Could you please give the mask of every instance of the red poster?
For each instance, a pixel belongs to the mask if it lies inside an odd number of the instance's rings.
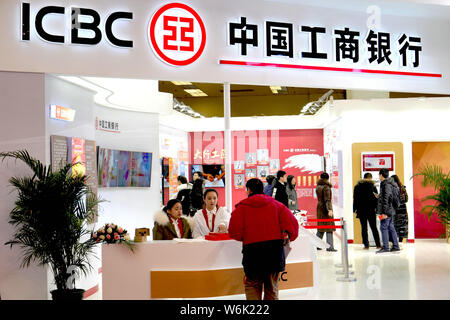
[[[71,138],[71,158],[73,166],[72,169],[72,174],[73,176],[80,175],[85,175],[86,171],[85,147],[85,140],[81,138]]]

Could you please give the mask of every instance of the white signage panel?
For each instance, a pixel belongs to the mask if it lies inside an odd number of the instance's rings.
[[[447,57],[450,50],[450,42],[443,39],[443,30],[450,30],[450,6],[428,6],[395,1],[376,6],[379,10],[367,10],[374,5],[369,1],[359,1],[357,6],[336,5],[336,1],[322,1],[320,5],[304,1],[271,1],[249,0],[244,1],[192,0],[183,3],[158,0],[149,1],[131,0],[125,2],[120,0],[76,1],[62,0],[55,4],[44,0],[23,1],[5,0],[0,2],[0,48],[2,55],[0,70],[11,71],[38,72],[91,76],[237,83],[351,89],[418,92],[429,93],[450,93],[450,61]]]

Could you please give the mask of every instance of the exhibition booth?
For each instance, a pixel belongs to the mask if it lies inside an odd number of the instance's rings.
[[[0,151],[26,149],[35,157],[56,168],[66,162],[81,162],[80,170],[89,176],[88,184],[103,202],[98,205],[98,217],[91,224],[92,230],[111,222],[126,228],[133,239],[137,229],[153,229],[155,212],[178,193],[176,178],[181,175],[192,181],[193,172],[202,172],[206,185],[217,190],[219,205],[231,212],[236,204],[246,197],[245,182],[254,176],[263,180],[280,169],[295,177],[299,209],[310,219],[316,217],[316,184],[321,172],[326,171],[331,176],[334,216],[348,222],[348,243],[361,243],[360,225],[352,211],[353,187],[366,171],[375,173],[381,168],[388,168],[404,182],[409,194],[408,243],[417,238],[435,237],[442,232],[439,223],[425,221],[420,213],[420,200],[427,192],[411,179],[419,166],[430,161],[448,168],[450,142],[447,125],[450,108],[450,97],[389,98],[389,92],[450,94],[448,51],[450,44],[439,39],[439,31],[450,26],[449,18],[438,7],[395,3],[382,5],[382,25],[367,24],[377,11],[366,12],[369,3],[353,1],[351,6],[336,5],[327,0],[315,5],[302,1],[260,1],[230,2],[191,0],[187,5],[162,1],[97,1],[95,5],[83,0],[78,5],[93,10],[77,12],[70,1],[62,1],[59,7],[40,0],[28,4],[9,1],[0,4],[0,33],[3,58],[0,62]],[[151,231],[143,243],[137,243],[134,253],[121,245],[99,245],[91,262],[94,271],[77,281],[77,286],[86,290],[85,298],[97,292],[102,280],[103,299],[208,298],[243,295],[242,244],[234,240],[208,241],[204,239],[153,241]],[[346,89],[346,99],[325,99],[312,115],[299,114],[265,116],[259,115],[232,117],[233,99],[232,86],[243,85]],[[49,268],[33,265],[26,269],[19,269],[20,251],[4,246],[0,250],[0,293],[3,299],[50,299],[49,292],[54,286]],[[301,228],[299,238],[293,242],[285,273],[281,275],[280,290],[298,290],[299,296],[317,288],[319,274],[316,247],[328,247],[312,231]],[[223,117],[199,117],[176,111],[174,94],[160,91],[158,84],[160,80],[223,84]],[[0,242],[5,243],[14,231],[7,219],[16,199],[7,182],[11,176],[25,174],[26,169],[5,160],[0,166]],[[391,34],[391,53],[375,62],[368,48],[361,48],[374,30],[382,37]],[[68,29],[71,13],[77,15],[78,26]],[[339,49],[339,38],[355,50]],[[170,20],[187,23],[178,28],[166,23]],[[349,40],[358,35],[360,48]],[[282,35],[285,42],[275,43]],[[175,36],[179,30],[182,41]],[[401,16],[398,7],[405,8]]]

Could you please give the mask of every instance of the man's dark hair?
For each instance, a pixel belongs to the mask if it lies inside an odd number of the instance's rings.
[[[250,190],[252,195],[257,194],[263,194],[264,192],[264,187],[263,183],[260,179],[256,178],[251,178],[253,179],[248,180],[246,184],[246,188]]]
[[[329,178],[329,174],[326,172],[322,172],[320,176],[321,179],[328,180]]]
[[[372,174],[368,172],[364,174],[364,179],[371,179],[372,178]]]
[[[215,192],[217,196],[218,199],[218,196],[219,198],[218,193],[215,189],[211,188],[207,189],[206,189],[204,193],[203,198],[206,199],[207,194],[210,192]]]
[[[389,177],[389,170],[385,168],[381,168],[383,169],[380,169],[379,174],[383,176],[385,179]]]
[[[178,176],[177,179],[179,181],[183,184],[187,184],[187,178],[183,176]]]
[[[277,173],[277,180],[278,180],[285,175],[286,175],[286,172],[282,170],[279,170]]]
[[[266,178],[267,183],[270,185],[271,185],[273,181],[276,177],[273,175],[268,175]]]

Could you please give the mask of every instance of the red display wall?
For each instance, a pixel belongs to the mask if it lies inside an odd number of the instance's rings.
[[[315,195],[315,186],[322,170],[323,142],[323,129],[299,129],[297,130],[264,130],[236,131],[232,132],[232,181],[233,185],[232,200],[233,206],[246,197],[245,182],[252,177],[257,177],[265,181],[265,177],[269,174],[275,175],[280,168],[290,174],[295,176],[298,199],[300,209],[308,211],[308,215],[315,216],[317,201]],[[195,165],[204,164],[210,165],[212,164],[223,165],[225,156],[223,132],[195,132],[189,134],[189,141],[190,163]],[[225,206],[225,188],[215,188],[219,194],[219,205]]]
[[[423,203],[422,199],[427,196],[436,193],[432,187],[423,187],[421,184],[423,177],[416,177],[413,179],[414,195],[414,228],[415,238],[419,239],[428,238],[438,238],[445,233],[445,229],[443,225],[437,221],[434,217],[429,220],[427,215],[421,213],[421,209],[426,205],[431,204],[431,199]],[[412,144],[413,156],[413,172],[417,173],[420,167],[426,164],[433,164],[440,165],[444,171],[450,170],[450,142],[415,142]],[[411,215],[408,216],[412,219]]]

